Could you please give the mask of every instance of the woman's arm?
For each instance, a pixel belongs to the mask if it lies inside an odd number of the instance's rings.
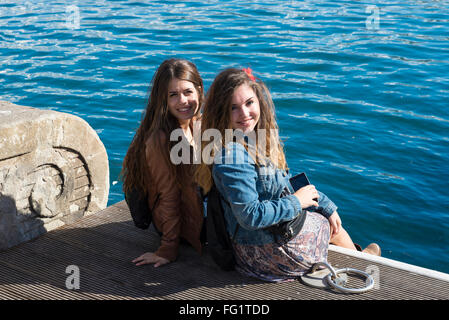
[[[180,204],[181,192],[176,182],[175,176],[171,172],[168,164],[161,151],[157,150],[157,143],[146,143],[146,158],[151,179],[149,188],[155,189],[160,195],[158,203],[153,213],[153,222],[158,230],[162,233],[161,240],[161,245],[155,253],[158,256],[171,261],[175,260],[178,254],[179,240],[181,229],[181,217]],[[169,142],[161,135],[161,145]]]
[[[338,208],[325,194],[319,191],[317,191],[316,190],[318,199],[317,203],[314,204],[310,206],[308,204],[304,209],[317,212],[321,214],[328,219],[332,216],[332,215]]]
[[[277,199],[260,201],[256,186],[258,175],[256,169],[256,165],[243,146],[238,143],[232,143],[224,150],[215,163],[213,167],[213,177],[218,189],[224,198],[230,205],[233,213],[239,224],[244,228],[254,230],[271,226],[280,222],[290,220],[296,217],[301,211],[301,204],[295,195],[290,195]]]

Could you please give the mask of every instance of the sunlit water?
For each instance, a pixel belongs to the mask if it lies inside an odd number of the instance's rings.
[[[292,172],[306,171],[311,181],[338,205],[343,224],[354,240],[364,246],[375,240],[382,246],[383,256],[429,268],[449,272],[449,31],[449,5],[448,1],[327,1],[129,1],[0,1],[0,99],[24,105],[70,113],[83,118],[95,129],[107,149],[110,167],[109,205],[124,199],[118,177],[123,159],[145,107],[149,84],[156,68],[167,57],[182,57],[194,61],[200,70],[207,91],[216,73],[227,67],[251,67],[256,75],[265,81],[273,93],[281,134],[285,141],[288,163]]]

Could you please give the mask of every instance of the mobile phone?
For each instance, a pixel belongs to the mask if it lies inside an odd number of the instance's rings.
[[[303,173],[305,172],[298,174],[290,178],[290,182],[294,190],[295,191],[296,191],[305,186],[310,184],[310,182],[307,177],[305,173]]]

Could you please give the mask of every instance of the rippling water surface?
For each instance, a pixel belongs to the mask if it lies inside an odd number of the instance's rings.
[[[285,140],[288,163],[293,172],[307,171],[311,181],[337,204],[345,227],[355,241],[364,246],[373,240],[380,244],[386,257],[449,273],[449,1],[443,1],[267,1],[81,1],[0,1],[0,99],[19,104],[71,113],[84,119],[97,131],[109,154],[111,186],[108,205],[123,200],[118,174],[125,154],[144,109],[150,81],[157,66],[168,57],[182,57],[195,61],[202,75],[207,90],[217,72],[226,67],[251,67],[256,75],[264,80],[272,90],[282,136]]]

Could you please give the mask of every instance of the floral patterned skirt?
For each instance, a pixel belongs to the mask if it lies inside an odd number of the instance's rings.
[[[330,236],[330,228],[328,220],[320,214],[315,212],[308,212],[303,227],[297,236],[284,245],[273,243],[262,245],[245,245],[234,243],[234,248],[236,255],[236,268],[240,273],[266,281],[275,282],[293,280],[310,270],[313,265],[318,262],[327,262],[328,249]]]

